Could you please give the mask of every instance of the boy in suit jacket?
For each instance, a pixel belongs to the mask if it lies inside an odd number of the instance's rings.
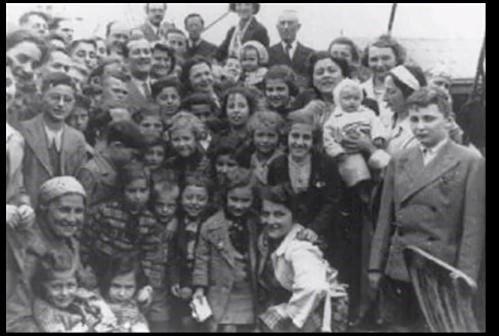
[[[286,65],[292,68],[298,76],[298,85],[301,87],[305,87],[310,83],[311,79],[309,78],[307,65],[309,56],[315,51],[303,45],[297,41],[297,34],[301,26],[296,12],[287,10],[283,12],[279,18],[277,25],[278,32],[281,38],[281,42],[269,48],[269,67],[276,65]]]
[[[411,128],[420,145],[404,151],[394,157],[387,168],[379,216],[371,250],[369,277],[372,288],[377,289],[383,276],[382,297],[387,305],[384,310],[387,321],[396,325],[413,323],[421,327],[421,315],[417,308],[417,304],[403,257],[403,248],[409,245],[414,245],[457,268],[476,280],[480,271],[485,238],[485,172],[484,159],[468,149],[451,141],[448,135],[451,108],[444,92],[438,88],[423,88],[412,95],[408,100]]]
[[[189,36],[187,43],[187,50],[184,58],[191,58],[197,55],[213,60],[217,52],[218,48],[217,46],[203,39],[201,35],[204,30],[205,23],[203,18],[198,14],[194,13],[189,15],[184,19],[185,26],[185,30],[188,32]]]
[[[72,111],[75,103],[75,87],[70,77],[62,73],[53,73],[47,75],[42,84],[42,112],[36,117],[21,124],[21,132],[25,140],[25,154],[23,162],[23,172],[25,187],[35,208],[39,188],[43,183],[51,178],[59,176],[75,176],[77,171],[86,161],[86,142],[82,133],[67,125],[65,121]]]

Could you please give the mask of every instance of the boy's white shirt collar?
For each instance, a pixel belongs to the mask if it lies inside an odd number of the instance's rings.
[[[431,148],[428,148],[421,144],[420,145],[420,149],[423,155],[424,164],[426,165],[432,161],[437,156],[439,151],[444,147],[449,140],[449,137],[447,137],[441,141],[436,145]]]

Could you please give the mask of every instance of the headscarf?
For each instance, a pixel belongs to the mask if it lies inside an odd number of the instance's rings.
[[[53,178],[45,182],[40,188],[38,197],[39,203],[44,205],[48,204],[55,199],[68,194],[76,194],[81,195],[85,200],[86,196],[86,193],[83,187],[79,181],[75,178],[71,176],[62,176]]]

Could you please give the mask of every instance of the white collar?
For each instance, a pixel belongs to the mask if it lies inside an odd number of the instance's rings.
[[[427,154],[432,155],[436,155],[444,146],[447,142],[448,140],[447,136],[446,138],[439,142],[438,144],[431,148],[428,148],[420,144],[420,148],[422,152],[423,153],[427,152]]]
[[[303,226],[299,224],[294,224],[290,232],[288,233],[275,252],[275,256],[283,256],[286,251],[289,245],[295,238],[299,231],[300,232],[303,228]]]
[[[58,152],[62,151],[61,150],[62,144],[62,138],[63,132],[65,127],[63,126],[60,130],[56,131],[55,131],[51,129],[44,123],[43,123],[46,136],[47,136],[48,143],[49,149],[52,144],[55,140],[55,145]]]

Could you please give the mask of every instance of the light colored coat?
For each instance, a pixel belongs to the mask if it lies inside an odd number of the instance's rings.
[[[49,149],[43,123],[43,115],[41,114],[34,118],[21,124],[21,132],[25,140],[25,152],[23,164],[23,169],[24,183],[34,208],[36,208],[39,188],[46,181],[54,177],[54,173],[50,162]],[[76,176],[77,170],[87,161],[86,148],[86,142],[82,133],[65,124],[63,132],[60,159],[60,168],[61,176]]]
[[[290,317],[296,327],[301,329],[307,321],[308,318],[314,313],[321,303],[329,302],[329,298],[343,291],[336,286],[334,281],[336,274],[325,260],[322,253],[318,247],[309,242],[296,239],[296,234],[305,228],[296,223],[277,249],[271,256],[272,263],[274,268],[275,276],[278,281],[284,288],[292,293],[291,299],[288,302],[275,306],[282,316]],[[260,264],[260,272],[265,265]]]
[[[208,287],[207,298],[213,313],[215,321],[219,321],[223,318],[235,280],[235,250],[231,244],[228,229],[229,225],[228,221],[225,217],[224,211],[219,211],[205,222],[202,226],[196,250],[196,255],[195,264],[193,272],[193,286],[198,287]],[[256,291],[256,270],[257,266],[256,255],[256,248],[257,234],[256,219],[249,218],[247,222],[250,237],[249,238],[250,278],[253,286]]]
[[[485,168],[484,159],[468,149],[449,140],[441,149],[435,158],[425,167],[419,146],[404,151],[394,157],[387,169],[376,230],[371,248],[370,269],[382,271],[392,278],[404,281],[410,281],[402,254],[404,246],[415,245],[436,257],[456,267],[473,278],[477,279],[485,242]]]

